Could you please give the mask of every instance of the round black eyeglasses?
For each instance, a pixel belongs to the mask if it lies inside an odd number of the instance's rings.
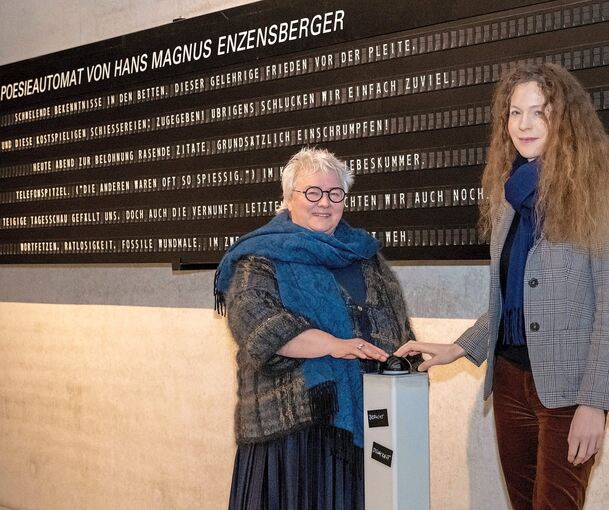
[[[313,186],[306,189],[307,190],[302,191],[294,189],[292,190],[304,194],[305,198],[309,201],[314,203],[319,202],[322,198],[323,194],[327,194],[330,201],[334,203],[339,203],[343,201],[345,197],[345,191],[339,187],[335,187],[328,190],[322,190],[321,188]]]

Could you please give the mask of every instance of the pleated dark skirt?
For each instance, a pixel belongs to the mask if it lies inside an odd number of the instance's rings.
[[[238,446],[235,461],[229,505],[229,510],[364,510],[363,451],[351,444],[346,446],[335,433],[336,429],[326,426],[311,426],[278,439],[261,443]],[[345,453],[345,447],[352,450]]]

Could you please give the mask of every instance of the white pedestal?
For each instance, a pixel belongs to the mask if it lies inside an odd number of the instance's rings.
[[[428,510],[430,505],[429,456],[429,432],[428,377],[426,373],[395,375],[364,374],[364,412],[365,498],[366,510]]]

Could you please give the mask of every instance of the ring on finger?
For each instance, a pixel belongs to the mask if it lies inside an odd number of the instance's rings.
[[[358,344],[356,348],[359,350],[362,350],[364,346],[364,343],[359,343],[361,344]]]

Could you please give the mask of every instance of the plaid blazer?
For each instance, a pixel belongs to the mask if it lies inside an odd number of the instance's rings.
[[[528,348],[535,385],[541,402],[547,409],[582,404],[609,410],[609,243],[598,253],[563,242],[551,243],[542,236],[529,251],[525,268],[524,297],[524,317]],[[456,341],[466,352],[466,357],[479,366],[486,358],[488,362],[484,387],[484,399],[488,398],[492,391],[495,351],[502,308],[499,269],[501,252],[515,212],[505,200],[493,224],[490,248],[490,291],[488,311]]]

